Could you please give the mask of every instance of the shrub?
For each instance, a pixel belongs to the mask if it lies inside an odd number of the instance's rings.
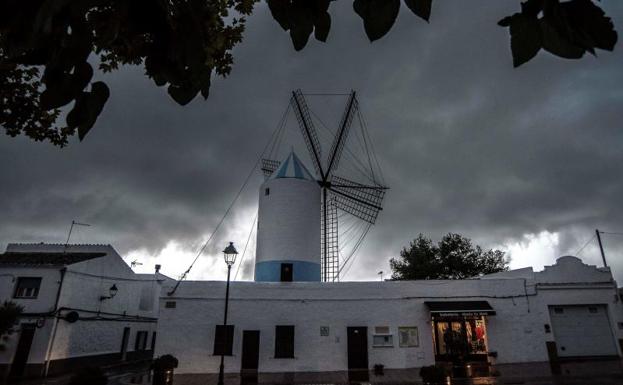
[[[106,385],[109,381],[100,368],[96,367],[87,367],[77,371],[70,379],[68,385]]]
[[[424,383],[429,384],[441,384],[445,383],[447,375],[446,371],[443,367],[439,367],[434,365],[425,366],[420,369],[420,375]]]
[[[155,359],[153,363],[153,369],[156,370],[166,370],[173,369],[178,367],[178,359],[173,356],[169,354],[166,354]]]

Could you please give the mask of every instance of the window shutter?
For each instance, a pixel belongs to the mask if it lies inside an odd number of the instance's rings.
[[[214,343],[214,355],[232,355],[233,347],[234,325],[216,325]]]
[[[275,353],[275,358],[294,358],[294,326],[289,325],[287,326],[276,326]]]

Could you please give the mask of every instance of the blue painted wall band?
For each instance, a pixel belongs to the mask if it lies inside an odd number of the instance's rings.
[[[315,263],[303,261],[289,260],[279,260],[275,261],[264,261],[255,264],[255,282],[279,282],[281,279],[281,263],[291,263],[293,268],[293,281],[298,282],[321,282],[321,268],[319,263]]]

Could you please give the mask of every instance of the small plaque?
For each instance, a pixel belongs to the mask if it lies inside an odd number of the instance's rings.
[[[329,336],[329,334],[330,330],[328,326],[321,326],[320,329],[320,336]]]

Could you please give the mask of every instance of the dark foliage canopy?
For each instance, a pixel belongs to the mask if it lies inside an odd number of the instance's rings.
[[[22,306],[10,301],[4,301],[0,308],[0,350],[4,350],[4,342],[13,331],[13,327],[18,323],[19,317],[23,312],[23,308]]]
[[[181,105],[187,104],[200,94],[207,99],[212,75],[228,76],[233,66],[232,49],[242,40],[247,16],[252,13],[256,0],[0,0],[0,124],[10,136],[25,135],[37,141],[47,141],[63,147],[76,132],[81,141],[95,124],[111,93],[103,81],[94,81],[94,62],[102,72],[115,71],[121,64],[143,65],[146,75],[159,87],[165,87],[171,98]],[[576,59],[588,52],[595,55],[595,49],[613,50],[618,37],[611,21],[593,0],[528,0],[521,3],[521,11],[502,19],[499,24],[510,29],[513,62],[517,67],[531,59],[542,49],[563,58]],[[312,33],[318,41],[327,41],[332,22],[329,7],[332,0],[266,0],[273,17],[282,28],[290,34],[295,50],[304,49]],[[401,6],[401,0],[353,0],[353,11],[363,20],[363,29],[371,42],[387,34],[394,24]],[[433,6],[432,0],[404,0],[405,7],[427,22],[430,18]],[[65,124],[58,122],[61,115],[65,117]],[[456,5],[469,8],[469,2]]]
[[[463,279],[508,270],[508,261],[505,257],[505,253],[499,250],[489,250],[483,251],[480,246],[473,246],[471,240],[458,234],[448,233],[435,245],[431,240],[421,234],[411,242],[408,248],[403,248],[399,258],[392,258],[389,263],[392,270],[392,279],[399,280],[445,279]]]

